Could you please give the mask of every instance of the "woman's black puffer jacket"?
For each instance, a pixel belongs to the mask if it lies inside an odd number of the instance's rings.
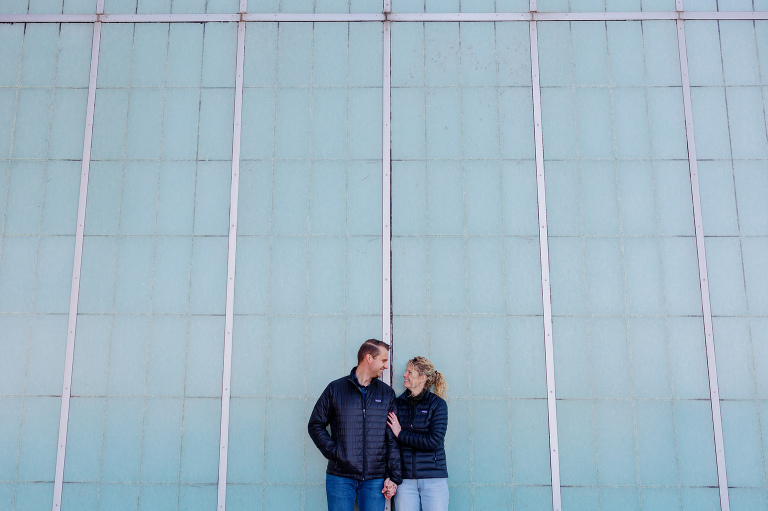
[[[402,474],[405,479],[448,478],[444,441],[448,420],[447,402],[427,389],[414,399],[409,397],[410,391],[406,390],[402,395],[397,398],[397,414],[402,429],[398,437],[402,461]]]

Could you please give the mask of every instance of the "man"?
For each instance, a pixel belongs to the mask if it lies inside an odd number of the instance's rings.
[[[396,438],[387,425],[387,416],[390,411],[396,411],[394,390],[379,379],[388,366],[389,356],[389,344],[375,339],[369,339],[362,344],[358,352],[358,365],[346,376],[330,383],[317,401],[308,424],[309,433],[316,446],[329,461],[326,472],[326,489],[329,511],[352,511],[356,500],[360,511],[384,511],[385,499],[391,498],[402,481],[400,466],[400,454]],[[326,428],[330,423],[330,435]]]

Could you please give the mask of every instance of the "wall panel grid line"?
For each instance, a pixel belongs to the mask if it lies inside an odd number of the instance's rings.
[[[226,505],[227,469],[229,446],[230,401],[231,391],[233,326],[234,320],[235,274],[237,235],[240,161],[242,121],[242,108],[246,23],[241,20],[238,24],[234,110],[229,223],[228,230],[228,250],[223,363],[219,461],[217,499],[217,510],[224,511]],[[241,9],[245,8],[246,0],[241,0]]]
[[[552,315],[547,223],[543,144],[541,101],[537,22],[533,21],[530,24],[531,71],[532,83],[534,132],[539,232],[544,335],[549,439],[553,511],[562,510],[558,434],[557,422],[553,340],[552,335]]]
[[[681,72],[687,146],[688,150],[693,213],[704,328],[707,366],[709,385],[717,471],[721,511],[730,511],[730,506],[724,450],[724,443],[715,352],[709,285],[701,207],[701,198],[694,132],[692,107],[685,30],[685,26],[683,20],[677,20],[678,43]]]
[[[93,29],[86,118],[81,169],[72,281],[70,294],[66,348],[57,449],[52,510],[57,511],[61,509],[61,503],[63,484],[72,379],[79,293],[82,261],[87,194],[90,168],[91,146],[93,130],[97,76],[101,35],[101,23],[95,22]]]

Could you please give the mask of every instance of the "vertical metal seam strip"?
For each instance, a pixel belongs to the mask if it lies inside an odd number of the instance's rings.
[[[382,26],[383,39],[382,56],[382,232],[382,276],[383,292],[382,311],[383,341],[390,343],[390,366],[389,371],[384,373],[384,382],[391,386],[394,357],[392,338],[392,290],[391,277],[392,273],[391,230],[391,21],[383,21]],[[391,0],[384,0],[384,11],[386,15],[391,9]],[[392,500],[386,500],[385,511],[390,511],[392,507]]]
[[[548,417],[553,511],[561,511],[561,496],[556,406],[554,359],[552,332],[551,294],[548,251],[548,237],[546,209],[541,104],[541,96],[538,51],[537,21],[529,21],[534,125],[537,190],[542,288],[544,335]]]
[[[394,361],[392,339],[392,288],[391,223],[391,22],[383,21],[383,31],[382,71],[383,78],[382,89],[382,287],[382,335],[384,341],[390,343],[390,370],[384,373],[384,382],[391,385],[392,366]]]
[[[712,415],[721,510],[730,511],[725,459],[720,404],[713,332],[711,308],[702,218],[693,122],[684,22],[681,18],[677,20],[678,41],[686,131],[696,242],[702,306]]]
[[[230,414],[232,351],[235,287],[235,275],[239,186],[243,84],[246,22],[240,20],[238,24],[235,90],[232,153],[228,249],[224,344],[222,382],[220,438],[217,504],[217,511],[224,511],[226,504],[229,428]],[[241,0],[241,12],[245,12],[245,0]]]
[[[84,235],[84,229],[93,132],[96,88],[101,34],[101,22],[94,22],[88,92],[81,172],[73,267],[69,307],[65,360],[57,450],[52,510],[57,511],[61,509],[65,460],[73,369],[75,340]],[[103,10],[103,1],[99,0],[98,11]]]

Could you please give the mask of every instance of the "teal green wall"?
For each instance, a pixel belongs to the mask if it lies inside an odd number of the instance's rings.
[[[716,510],[720,507],[676,25],[674,20],[646,21],[543,21],[537,23],[552,299],[554,357],[563,510]],[[102,23],[62,504],[63,510],[214,510],[217,496],[237,38],[237,23]],[[391,82],[393,385],[399,394],[405,359],[427,355],[448,379],[450,420],[446,442],[453,509],[552,509],[529,26],[527,22],[392,22]],[[308,414],[326,383],[350,371],[360,342],[382,333],[382,24],[378,22],[248,22],[245,43],[227,495],[227,509],[325,509],[324,460],[305,433]],[[53,494],[93,23],[1,23],[0,33],[0,510],[50,510]],[[768,95],[768,21],[685,21],[704,232],[731,510],[768,510],[765,445],[768,441],[768,161],[765,102]],[[237,0],[156,2],[106,0],[106,13],[238,12]],[[538,0],[540,12],[674,10],[673,0]],[[375,0],[251,2],[249,12],[381,12]],[[528,1],[394,2],[394,12],[528,12]],[[0,14],[95,13],[96,0],[7,0],[0,5]],[[767,1],[685,1],[689,10],[768,10]]]

